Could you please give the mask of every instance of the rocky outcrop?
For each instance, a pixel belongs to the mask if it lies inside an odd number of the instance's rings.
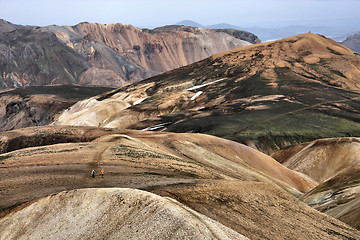
[[[0,89],[35,85],[58,84],[78,84],[112,86],[120,87],[150,77],[156,74],[186,65],[223,51],[244,46],[250,45],[249,41],[255,42],[259,39],[250,33],[239,31],[216,31],[212,30],[179,26],[169,26],[153,30],[141,29],[129,25],[115,24],[103,24],[81,23],[75,26],[55,26],[39,27],[14,25],[2,20],[0,24]]]
[[[22,26],[13,24],[9,22],[2,19],[0,19],[0,35],[4,34],[4,33],[13,31],[17,29]]]
[[[54,120],[55,116],[59,114],[64,110],[68,108],[78,101],[107,91],[112,90],[112,88],[98,87],[90,87],[71,85],[60,85],[56,86],[43,86],[20,88],[1,93],[0,94],[0,131],[5,131],[32,126],[40,126],[49,124]]]
[[[35,85],[62,84],[70,84],[77,83],[82,73],[91,65],[79,54],[65,45],[58,39],[54,33],[48,32],[42,32],[36,27],[27,26],[25,27],[18,27],[10,31],[7,30],[0,34],[0,89],[4,89]],[[9,30],[9,27],[4,28]]]
[[[223,32],[231,35],[239,39],[244,40],[253,44],[256,44],[261,43],[261,40],[255,35],[251,33],[250,32],[233,29],[215,29],[216,32]]]

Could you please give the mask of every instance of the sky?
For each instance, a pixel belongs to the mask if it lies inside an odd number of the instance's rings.
[[[166,25],[174,24],[183,20],[192,20],[204,25],[210,25],[220,23],[226,23],[246,27],[251,27],[255,26],[268,27],[292,25],[334,25],[349,21],[356,21],[360,24],[360,0],[253,0],[249,1],[239,0],[135,0],[20,0],[0,0],[0,18],[16,24],[41,26],[52,25],[75,25],[81,22],[94,22],[106,24],[117,23],[130,24],[137,27],[150,28]]]

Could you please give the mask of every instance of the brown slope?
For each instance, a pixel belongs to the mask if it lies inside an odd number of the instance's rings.
[[[360,165],[360,140],[357,138],[339,138],[337,139],[321,139],[311,142],[302,144],[300,148],[296,146],[274,153],[272,156],[288,168],[301,172],[309,176],[313,179],[319,182],[323,182],[335,176],[345,169]],[[282,152],[288,152],[283,156]]]
[[[360,195],[360,142],[358,138],[340,138],[336,139],[323,139],[307,143],[304,143],[299,146],[290,147],[284,150],[280,150],[271,156],[280,161],[289,168],[304,173],[320,183],[317,187],[302,197],[303,201],[317,209],[341,220],[358,229],[360,225],[360,211],[359,207]]]
[[[359,232],[343,223],[326,215],[322,214],[299,202],[292,196],[268,184],[262,183],[230,181],[213,181],[209,183],[202,183],[195,186],[161,187],[154,191],[171,198],[165,198],[146,192],[133,189],[109,188],[76,190],[54,194],[40,200],[21,210],[12,213],[0,220],[1,235],[7,239],[42,237],[47,238],[84,238],[95,237],[111,239],[116,238],[137,239],[146,237],[152,239],[182,239],[186,236],[196,239],[247,239],[246,236],[255,239],[359,239]]]
[[[360,166],[359,165],[342,170],[339,174],[317,186],[317,187],[302,197],[303,201],[316,209],[342,221],[359,230],[360,230]]]
[[[329,216],[322,214],[299,201],[289,194],[276,187],[271,186],[266,183],[262,183],[231,181],[203,181],[196,185],[185,185],[162,187],[156,189],[150,190],[158,194],[171,197],[199,212],[245,235],[251,239],[360,239],[360,232],[354,230],[345,224]]]
[[[345,88],[356,90],[360,90],[358,79],[360,72],[359,68],[360,66],[359,57],[347,48],[324,36],[310,33],[306,33],[295,36],[286,38],[273,42],[260,44],[256,46],[243,48],[240,50],[235,50],[215,55],[214,58],[223,58],[225,63],[239,66],[239,53],[241,53],[244,61],[248,60],[255,57],[256,62],[254,67],[248,70],[253,73],[265,71],[266,74],[274,74],[270,69],[283,68],[291,68],[292,72],[305,78],[323,81],[324,83]],[[334,76],[331,72],[337,70],[340,72],[338,76]]]
[[[204,60],[157,76],[128,87],[117,90],[108,95],[86,100],[78,103],[59,117],[55,124],[72,125],[84,125],[141,129],[161,124],[158,129],[177,132],[197,132],[206,133],[245,143],[267,153],[289,145],[325,137],[354,136],[360,135],[359,102],[360,57],[338,43],[319,35],[307,33],[269,43],[265,43],[246,47],[219,54]]]
[[[0,153],[6,153],[17,150],[32,147],[43,146],[61,143],[84,142],[88,142],[105,135],[117,134],[122,132],[122,130],[114,129],[106,129],[91,127],[85,127],[57,126],[53,127],[43,126],[38,127],[29,127],[21,129],[3,132],[1,133],[0,146]]]

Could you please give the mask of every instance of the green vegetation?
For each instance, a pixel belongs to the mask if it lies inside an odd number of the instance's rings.
[[[278,91],[270,86],[269,85],[269,80],[266,79],[262,77],[258,74],[257,74],[245,79],[238,82],[232,81],[227,81],[227,85],[223,88],[225,88],[231,91],[230,92],[227,96],[231,99],[242,98],[250,97],[256,95],[266,95],[277,94]]]
[[[187,109],[187,101],[174,104],[171,113],[161,116],[163,122],[173,123],[166,126],[166,131],[181,132],[194,132],[205,133],[245,143],[251,140],[261,148],[276,148],[320,138],[354,136],[360,136],[360,117],[358,112],[360,108],[359,93],[341,88],[340,83],[336,80],[347,77],[339,70],[332,67],[332,59],[321,58],[318,63],[311,64],[303,61],[304,57],[313,54],[306,45],[297,50],[295,55],[284,53],[282,61],[290,63],[283,65],[289,67],[276,67],[276,63],[272,66],[263,62],[272,57],[266,51],[262,51],[261,47],[255,48],[251,52],[247,51],[230,52],[223,56],[217,58],[211,57],[198,62],[154,77],[141,82],[154,82],[155,86],[147,90],[148,95],[153,95],[143,104],[137,106],[136,110],[148,113],[149,117],[159,114],[157,106],[163,101],[157,92],[166,89],[175,93],[179,84],[180,88],[189,84],[199,85],[205,82],[222,78],[228,78],[216,84],[207,86],[201,90],[203,91],[202,99],[206,98],[204,102],[199,101],[193,104],[202,104],[207,107],[197,111]],[[284,95],[279,99],[275,100],[251,101],[251,99],[260,98],[269,95]],[[337,55],[342,55],[329,47],[330,52]],[[290,67],[299,62],[303,67]],[[288,42],[293,44],[297,40],[292,40]],[[266,47],[271,48],[271,43]]]
[[[53,153],[59,153],[68,152],[72,152],[79,151],[79,149],[78,148],[75,148],[71,149],[64,149]]]
[[[168,131],[179,132],[196,132],[210,134],[244,143],[251,140],[260,146],[269,147],[275,149],[286,144],[295,144],[320,138],[354,136],[360,136],[360,118],[357,111],[360,107],[360,102],[356,99],[360,94],[330,86],[317,81],[310,81],[300,77],[288,67],[279,67],[275,69],[277,87],[270,86],[270,80],[265,78],[259,73],[238,81],[235,77],[242,74],[247,65],[252,63],[243,62],[240,66],[228,71],[232,77],[214,86],[207,87],[207,102],[222,95],[229,101],[256,96],[283,95],[293,101],[259,101],[252,103],[240,103],[231,105],[224,111],[219,111],[216,106],[201,110],[204,112],[210,112],[210,116],[202,117],[190,117],[167,127]],[[193,76],[207,76],[208,65],[201,71],[194,70]],[[247,110],[246,106],[264,105],[264,110]],[[180,118],[174,113],[170,116],[162,116],[172,122]],[[341,72],[332,69],[332,76],[342,76]],[[332,107],[334,103],[346,104],[344,108]],[[216,69],[222,65],[215,65]],[[198,84],[203,83],[199,80]]]
[[[111,132],[114,130],[110,128],[102,128],[101,130],[105,132]]]
[[[267,146],[275,150],[278,146],[282,146],[286,141],[295,144],[321,138],[338,137],[360,136],[360,123],[342,118],[332,116],[310,109],[299,111],[302,105],[291,105],[289,102],[284,104],[269,104],[270,109],[262,110],[253,110],[234,113],[228,115],[212,116],[200,118],[191,118],[174,125],[169,126],[169,131],[180,132],[199,132],[213,135],[244,143],[249,140],[253,140],[262,146]],[[298,111],[293,113],[290,111]]]
[[[0,164],[4,164],[3,160],[4,162],[5,160],[12,157],[13,156],[9,154],[7,155],[0,155]]]

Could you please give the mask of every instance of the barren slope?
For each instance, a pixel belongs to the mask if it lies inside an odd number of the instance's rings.
[[[73,128],[59,127],[47,129],[44,127],[39,129],[37,134],[32,131],[17,137],[21,130],[3,136],[2,147],[6,153],[1,155],[0,174],[3,176],[0,181],[2,187],[0,206],[2,210],[21,203],[62,190],[89,187],[99,187],[116,186],[141,188],[155,185],[185,183],[192,182],[196,179],[233,179],[265,182],[279,186],[297,196],[302,192],[309,191],[315,186],[310,179],[286,168],[270,157],[255,150],[235,142],[206,135],[194,134],[157,133],[142,131],[125,131],[113,130],[109,132],[88,128]],[[90,181],[90,173],[93,168],[98,174],[103,167],[107,176],[105,179],[94,179]],[[92,142],[88,142],[97,136],[102,136]]]
[[[220,239],[248,239],[235,231],[171,199],[164,198],[150,193],[132,189],[110,188],[108,189],[86,189],[63,192],[44,198],[33,204],[0,220],[0,239],[107,239]]]
[[[345,224],[329,216],[322,214],[303,203],[300,202],[292,196],[278,188],[265,183],[230,181],[218,180],[220,181],[203,181],[196,185],[184,185],[163,187],[153,190],[155,193],[173,198],[199,212],[243,234],[251,239],[305,239],[360,239],[360,232],[355,231]]]
[[[359,229],[360,227],[360,210],[359,206],[360,200],[360,142],[358,138],[339,138],[335,139],[323,139],[294,146],[275,152],[272,156],[284,165],[289,168],[303,173],[320,183],[317,187],[302,197],[303,201],[317,209],[341,220]]]
[[[341,222],[314,210],[299,201],[292,194],[299,196],[301,191],[307,191],[314,187],[311,180],[300,174],[287,169],[270,157],[238,143],[202,134],[183,134],[128,130],[100,129],[85,127],[35,127],[4,133],[2,137],[4,154],[0,155],[0,182],[1,214],[0,227],[3,238],[34,237],[39,233],[76,238],[77,234],[83,238],[87,238],[88,234],[99,234],[99,238],[115,236],[117,229],[123,234],[138,230],[138,234],[146,234],[147,238],[157,238],[159,232],[168,231],[187,234],[206,234],[209,228],[213,235],[221,229],[220,238],[234,233],[211,220],[204,219],[214,225],[192,222],[204,218],[196,213],[198,217],[189,219],[187,213],[182,213],[183,209],[167,205],[169,201],[161,198],[131,190],[125,195],[133,200],[118,203],[118,196],[124,196],[120,190],[108,190],[74,191],[50,196],[32,205],[39,198],[65,190],[84,188],[121,187],[142,189],[173,198],[239,233],[252,239],[343,239],[359,239],[359,232]],[[160,224],[157,209],[161,212],[166,221],[174,224]],[[184,221],[192,223],[191,227],[178,220],[177,214],[173,215],[174,211],[180,213]],[[138,226],[137,228],[117,227],[107,222],[126,224],[121,226]],[[96,170],[96,177],[92,179],[90,175],[92,169]],[[104,179],[98,175],[101,169],[105,170]],[[126,214],[124,208],[137,214]],[[65,141],[77,141],[74,143],[56,143]],[[25,219],[35,219],[27,222],[21,222]],[[59,220],[63,224],[53,224]],[[91,227],[87,232],[85,226]],[[98,224],[92,228],[93,222]],[[91,142],[96,136],[101,136]],[[150,224],[144,226],[143,222]]]
[[[202,61],[154,77],[128,87],[117,90],[109,94],[82,101],[63,113],[55,123],[62,125],[82,125],[159,130],[178,132],[197,132],[210,134],[241,142],[269,153],[282,147],[301,142],[327,137],[356,136],[360,134],[359,116],[360,100],[360,57],[345,47],[331,40],[319,35],[307,33],[273,42],[250,46],[215,55]]]

